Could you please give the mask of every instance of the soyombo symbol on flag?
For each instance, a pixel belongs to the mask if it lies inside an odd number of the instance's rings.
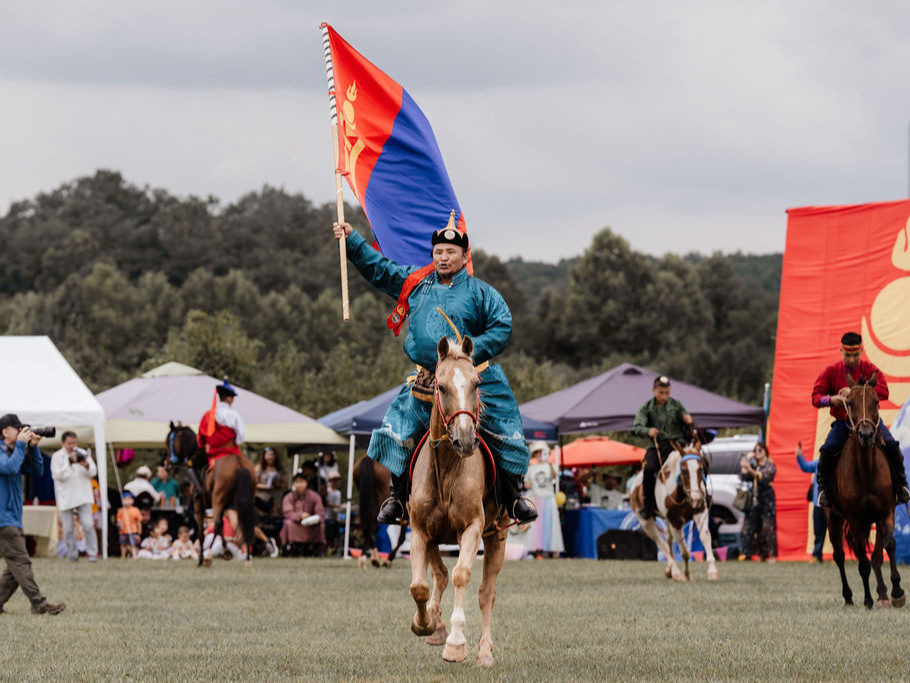
[[[431,233],[446,226],[451,210],[455,212],[458,230],[465,231],[465,222],[446,171],[439,148],[427,118],[404,89],[355,50],[328,25],[322,24],[334,125],[338,131],[338,165],[367,215],[377,244],[384,255],[403,265],[423,266],[431,261]]]

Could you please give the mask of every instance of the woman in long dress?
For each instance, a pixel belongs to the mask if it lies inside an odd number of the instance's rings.
[[[565,551],[563,537],[555,495],[557,478],[557,471],[550,459],[550,450],[545,442],[537,441],[530,445],[531,458],[525,480],[529,495],[536,507],[539,515],[527,533],[526,544],[528,551],[539,557],[546,553],[555,558]]]

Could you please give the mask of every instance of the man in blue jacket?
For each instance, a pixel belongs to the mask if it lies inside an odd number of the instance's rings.
[[[43,457],[36,445],[41,437],[35,434],[13,414],[7,414],[0,417],[0,433],[2,437],[0,451],[0,555],[6,562],[6,568],[0,576],[0,614],[9,599],[20,586],[31,603],[33,614],[58,614],[65,609],[65,604],[50,604],[41,593],[35,581],[22,527],[22,476],[40,476],[43,471]]]
[[[420,268],[399,265],[382,255],[348,224],[335,223],[334,232],[336,239],[346,238],[347,256],[364,277],[379,290],[397,299],[406,290],[410,320],[404,346],[405,353],[419,368],[391,404],[379,428],[373,432],[367,454],[388,468],[393,476],[392,497],[383,504],[377,520],[388,524],[400,522],[405,513],[404,502],[407,498],[406,461],[429,426],[432,404],[432,380],[437,361],[437,346],[440,338],[451,334],[451,328],[437,308],[445,312],[460,333],[471,337],[474,345],[473,359],[476,365],[490,360],[505,350],[511,337],[512,319],[510,311],[502,297],[493,287],[471,276],[465,268],[469,237],[448,225],[432,234],[432,270],[416,282],[410,276],[420,277]],[[537,518],[536,508],[521,495],[530,456],[525,440],[518,406],[502,368],[492,363],[481,374],[483,407],[479,429],[497,461],[500,500],[509,516],[524,524]]]

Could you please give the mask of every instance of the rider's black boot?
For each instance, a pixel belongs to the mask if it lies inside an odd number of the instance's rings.
[[[537,510],[529,500],[522,497],[524,482],[523,476],[513,474],[500,468],[498,474],[500,486],[501,503],[505,508],[507,514],[521,525],[530,523],[538,518]]]
[[[649,519],[653,517],[656,511],[656,503],[654,490],[656,482],[656,472],[645,468],[642,473],[642,483],[643,505],[639,515],[644,519]]]
[[[885,452],[889,462],[893,479],[894,487],[897,497],[898,503],[903,504],[910,502],[910,490],[908,488],[903,457],[899,443],[895,441],[891,441],[885,443]]]
[[[819,450],[819,455],[816,476],[818,491],[818,500],[817,505],[823,508],[830,507],[830,502],[827,495],[827,491],[830,483],[831,465],[832,457],[823,450]]]
[[[390,497],[384,501],[377,516],[377,521],[386,524],[401,524],[407,520],[406,502],[408,497],[408,479],[406,475],[399,477],[392,475],[391,480],[391,488]]]

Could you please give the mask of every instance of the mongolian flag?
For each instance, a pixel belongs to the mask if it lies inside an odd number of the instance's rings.
[[[383,254],[401,265],[424,266],[431,261],[431,232],[445,227],[453,210],[457,229],[466,231],[465,223],[429,121],[408,93],[397,83],[358,53],[326,23],[322,27],[333,126],[337,126],[339,172],[343,174],[367,215],[377,246]]]

